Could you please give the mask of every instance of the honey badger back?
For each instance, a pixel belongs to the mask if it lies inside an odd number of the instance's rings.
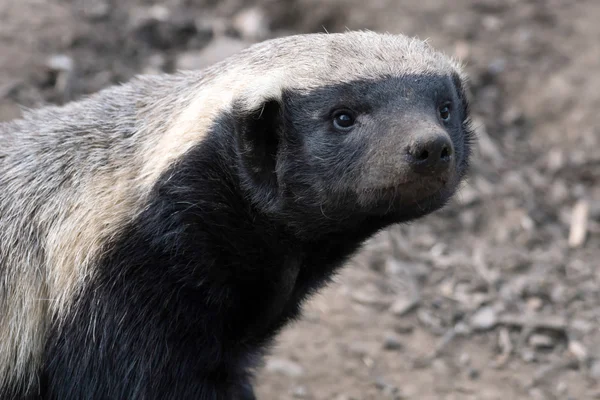
[[[18,121],[0,125],[0,397],[83,398],[152,398],[251,399],[250,372],[277,331],[298,314],[303,299],[319,288],[368,237],[389,224],[412,220],[440,208],[451,197],[468,167],[470,133],[463,74],[457,64],[416,39],[365,32],[292,36],[261,43],[203,72],[140,78],[64,107],[37,110]]]

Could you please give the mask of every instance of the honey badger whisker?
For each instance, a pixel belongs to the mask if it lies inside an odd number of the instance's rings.
[[[467,172],[473,136],[466,97],[466,77],[459,64],[423,42],[405,36],[362,31],[289,36],[262,42],[202,71],[137,77],[126,84],[110,87],[79,101],[28,111],[23,118],[0,125],[0,398],[78,399],[83,398],[254,400],[251,374],[279,331],[300,314],[303,301],[325,285],[368,238],[389,225],[412,221],[443,207]]]

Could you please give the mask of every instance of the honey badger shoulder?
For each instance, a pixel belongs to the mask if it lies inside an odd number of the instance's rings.
[[[66,106],[36,110],[23,119],[0,126],[0,396],[37,395],[43,398],[149,398],[252,399],[251,372],[279,329],[299,314],[302,301],[323,285],[364,240],[389,224],[412,220],[444,206],[468,169],[470,134],[464,74],[456,63],[416,39],[366,32],[290,36],[260,43],[206,70],[166,76],[142,77]]]

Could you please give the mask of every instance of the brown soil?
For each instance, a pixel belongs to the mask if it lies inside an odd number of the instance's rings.
[[[260,399],[600,399],[600,112],[600,2],[593,0],[456,0],[452,2],[395,0],[294,0],[216,1],[164,0],[157,6],[148,0],[15,0],[0,2],[0,121],[20,116],[21,108],[70,101],[143,72],[172,71],[179,66],[199,66],[262,38],[304,32],[364,29],[404,33],[430,39],[433,45],[463,59],[472,78],[473,106],[479,138],[477,154],[470,179],[451,206],[412,225],[395,227],[373,240],[331,284],[308,304],[303,318],[286,329],[256,379]],[[240,11],[255,5],[264,21],[251,14],[242,20]],[[582,241],[577,239],[577,230],[587,232]],[[266,30],[253,28],[253,21]]]

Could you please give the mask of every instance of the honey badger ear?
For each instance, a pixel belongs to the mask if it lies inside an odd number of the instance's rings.
[[[271,203],[275,200],[278,190],[278,182],[276,169],[277,165],[277,157],[279,153],[284,121],[282,101],[273,99],[266,99],[259,106],[249,109],[239,103],[233,107],[233,115],[237,148],[239,156],[242,177],[246,184],[251,185],[253,195],[258,196],[257,201]]]

